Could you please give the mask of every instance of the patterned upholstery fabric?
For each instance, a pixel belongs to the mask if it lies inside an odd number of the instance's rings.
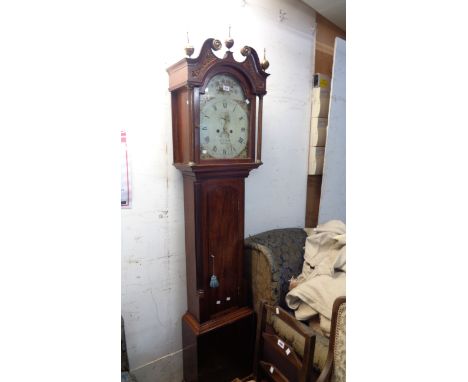
[[[335,337],[334,354],[334,367],[332,377],[332,382],[346,382],[346,302],[340,305],[337,316],[337,321]]]
[[[252,236],[245,240],[246,275],[251,283],[253,295],[253,304],[257,312],[259,308],[259,300],[264,299],[271,304],[278,305],[289,310],[285,304],[285,295],[288,293],[289,281],[292,276],[296,276],[301,273],[303,262],[305,240],[307,236],[306,232],[300,228],[284,228],[269,231]]]
[[[329,345],[329,339],[326,337],[321,335],[317,335],[316,338],[315,348],[314,352],[313,365],[316,369],[321,370],[322,370],[327,360]]]

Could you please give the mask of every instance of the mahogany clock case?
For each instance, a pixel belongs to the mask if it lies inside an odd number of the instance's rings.
[[[266,93],[266,79],[268,74],[264,72],[254,49],[245,46],[242,50],[246,60],[239,62],[235,60],[231,51],[227,51],[221,60],[212,52],[221,46],[220,41],[210,38],[205,41],[197,58],[185,58],[168,68],[172,107],[172,116],[174,164],[183,174],[186,264],[188,312],[182,317],[184,354],[184,381],[226,381],[240,375],[230,375],[236,370],[247,375],[252,368],[253,341],[255,328],[253,309],[248,305],[247,286],[243,270],[244,215],[245,179],[251,170],[261,165],[261,137],[263,97]],[[200,159],[200,98],[211,79],[218,74],[228,75],[239,84],[250,106],[248,138],[245,157]],[[214,355],[225,371],[216,370],[213,360]],[[211,277],[215,275],[219,285],[210,285]]]

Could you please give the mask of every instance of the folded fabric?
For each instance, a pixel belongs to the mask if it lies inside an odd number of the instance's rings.
[[[344,223],[338,220],[332,220],[324,224],[320,225],[315,228],[313,233],[307,237],[305,245],[305,251],[304,260],[310,267],[314,267],[320,264],[322,261],[331,256],[336,260],[337,264],[336,268],[341,268],[345,263],[345,254],[343,259],[342,252],[338,257],[336,252],[340,251],[346,244],[346,235]]]
[[[333,220],[316,227],[311,234],[306,238],[304,260],[302,272],[293,282],[290,287],[294,286],[286,296],[286,302],[289,307],[294,310],[296,318],[300,320],[307,320],[316,314],[320,314],[320,324],[323,331],[329,334],[333,303],[337,297],[346,296],[346,239],[345,224],[338,220]]]
[[[294,310],[296,319],[303,321],[308,320],[316,314],[320,314],[320,324],[321,328],[325,333],[329,334],[333,303],[337,297],[346,295],[346,276],[345,272],[336,272],[333,277],[325,275],[320,275],[312,278],[302,283],[290,291],[286,296],[286,302],[289,307]]]

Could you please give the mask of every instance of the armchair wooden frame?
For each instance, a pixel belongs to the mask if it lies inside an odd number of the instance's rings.
[[[338,318],[338,313],[341,305],[346,302],[346,296],[340,297],[335,300],[333,305],[331,326],[329,348],[326,362],[322,371],[319,377],[316,382],[330,382],[333,373],[335,344],[337,326]]]

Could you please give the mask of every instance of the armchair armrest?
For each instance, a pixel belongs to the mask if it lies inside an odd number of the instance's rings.
[[[339,382],[346,380],[346,296],[336,298],[333,305],[331,329],[328,356],[326,363],[317,381],[318,382],[330,382],[333,374],[334,376],[334,381]]]
[[[306,232],[301,228],[287,228],[267,231],[247,238],[244,243],[245,257],[245,273],[249,287],[252,292],[251,301],[258,314],[260,307],[260,301],[264,300],[270,304],[285,307],[285,296],[288,292],[289,282],[290,278],[301,273],[303,262],[305,240],[307,236]]]

